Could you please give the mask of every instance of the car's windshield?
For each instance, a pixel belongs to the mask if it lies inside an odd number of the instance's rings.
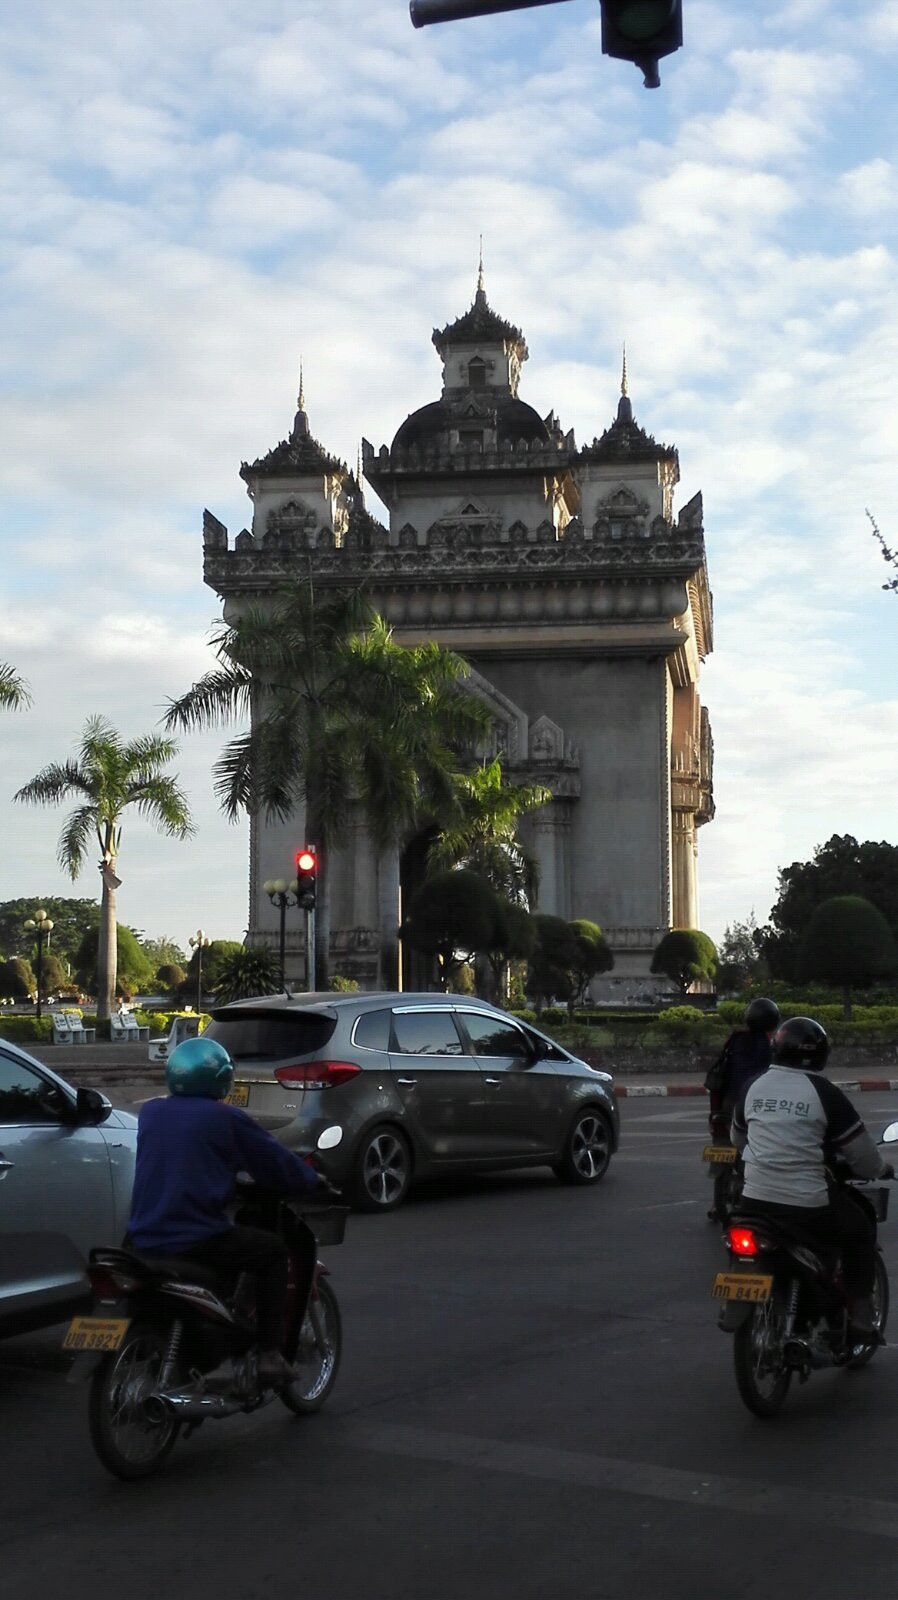
[[[212,1019],[203,1036],[221,1043],[235,1061],[258,1059],[283,1059],[308,1054],[319,1050],[330,1038],[336,1025],[334,1018],[315,1012],[261,1012],[254,1010]]]

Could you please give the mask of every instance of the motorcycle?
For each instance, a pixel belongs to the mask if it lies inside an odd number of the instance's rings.
[[[838,1367],[856,1369],[867,1365],[883,1342],[889,1306],[889,1279],[877,1241],[873,1297],[874,1338],[861,1341],[849,1327],[842,1266],[837,1251],[822,1253],[775,1220],[751,1214],[749,1200],[742,1212],[730,1219],[724,1234],[730,1256],[730,1270],[716,1275],[710,1294],[723,1302],[717,1326],[734,1336],[734,1362],[737,1387],[744,1405],[757,1416],[770,1419],[780,1411],[795,1375],[803,1384],[815,1369]],[[887,1217],[889,1192],[884,1183],[850,1180],[837,1170],[833,1176],[876,1226]],[[897,1122],[883,1134],[887,1143],[898,1139]]]
[[[69,1325],[62,1347],[77,1354],[68,1381],[90,1378],[89,1422],[91,1441],[100,1460],[111,1473],[126,1480],[146,1476],[161,1467],[182,1431],[186,1439],[205,1422],[256,1410],[278,1399],[296,1415],[316,1411],[325,1403],[337,1379],[342,1341],[340,1309],[325,1266],[318,1257],[318,1246],[342,1243],[348,1209],[334,1203],[333,1194],[324,1199],[286,1197],[241,1184],[233,1216],[237,1223],[279,1232],[290,1252],[283,1354],[299,1373],[295,1381],[276,1389],[263,1387],[258,1376],[254,1283],[251,1273],[229,1274],[189,1260],[142,1257],[131,1249],[97,1248],[90,1251],[88,1272],[92,1293],[91,1316],[76,1316]],[[204,1376],[230,1357],[234,1378],[210,1388]]]
[[[726,1226],[741,1201],[743,1177],[743,1164],[738,1151],[730,1142],[728,1122],[725,1137],[715,1131],[713,1143],[705,1145],[703,1149],[703,1161],[708,1164],[708,1175],[713,1181],[713,1203],[708,1213],[709,1220],[718,1221]]]

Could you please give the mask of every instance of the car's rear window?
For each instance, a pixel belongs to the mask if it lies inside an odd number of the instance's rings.
[[[360,1014],[356,1023],[353,1038],[354,1043],[361,1047],[385,1052],[389,1050],[391,1017],[391,1012],[388,1008]]]
[[[211,1020],[203,1037],[212,1038],[224,1046],[235,1061],[258,1059],[287,1059],[314,1052],[328,1042],[337,1024],[334,1018],[313,1012],[301,1013],[249,1011]]]

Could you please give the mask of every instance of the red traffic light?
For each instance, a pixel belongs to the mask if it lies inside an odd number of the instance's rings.
[[[296,853],[296,865],[298,872],[307,873],[315,871],[317,863],[315,853],[311,850],[307,848]]]

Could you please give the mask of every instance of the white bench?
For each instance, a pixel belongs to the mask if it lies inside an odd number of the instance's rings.
[[[175,1048],[186,1039],[198,1036],[200,1020],[198,1016],[182,1016],[174,1018],[168,1036],[149,1040],[148,1053],[149,1061],[164,1062]]]
[[[53,1028],[53,1043],[75,1045],[95,1042],[96,1030],[92,1028],[85,1028],[80,1013],[72,1011],[51,1013]]]
[[[123,1006],[119,1012],[110,1017],[110,1039],[114,1042],[130,1041],[135,1042],[145,1041],[149,1042],[150,1036],[149,1026],[138,1024],[133,1012]]]

